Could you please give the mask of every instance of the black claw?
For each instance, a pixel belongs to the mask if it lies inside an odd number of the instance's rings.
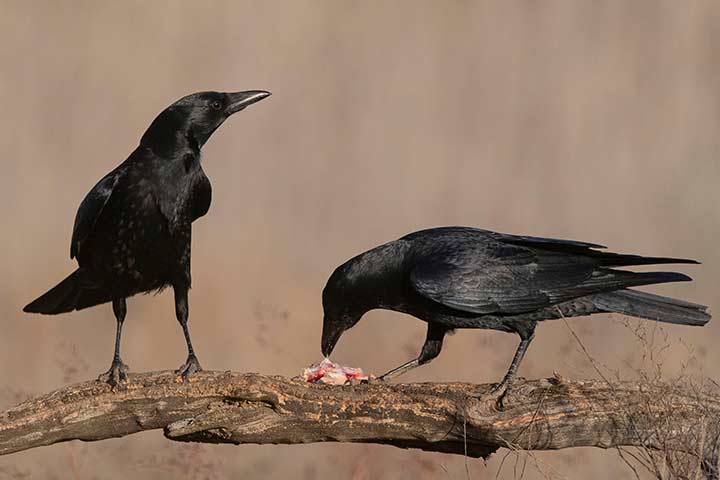
[[[496,408],[498,411],[502,411],[505,409],[504,405],[504,401],[509,391],[509,389],[505,389],[497,398],[496,403]]]
[[[176,374],[180,375],[184,381],[192,374],[197,372],[202,371],[202,367],[201,367],[197,358],[195,355],[189,355],[185,363],[177,370],[176,369]]]
[[[363,385],[373,385],[382,384],[386,383],[385,379],[381,376],[382,377],[370,377],[366,379],[361,380],[360,383]]]
[[[127,374],[129,371],[129,367],[118,358],[113,361],[109,370],[106,372],[98,376],[98,381],[109,384],[112,388],[114,390],[118,389],[121,385],[121,383],[127,383]]]
[[[355,378],[349,378],[351,379],[347,379],[343,385],[346,386],[350,386],[361,385],[366,380],[359,380]]]
[[[504,386],[504,382],[501,382],[497,384],[490,389],[490,394],[494,394],[493,395],[501,391],[505,385]]]
[[[511,382],[503,381],[495,385],[490,389],[489,393],[480,397],[486,399],[489,397],[494,397],[497,410],[501,411],[504,410],[504,400],[510,390],[511,386]]]

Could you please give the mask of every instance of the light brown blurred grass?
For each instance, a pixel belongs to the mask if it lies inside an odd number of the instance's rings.
[[[53,318],[21,314],[21,307],[75,268],[68,256],[72,220],[81,198],[100,177],[124,159],[154,116],[175,99],[197,90],[269,89],[275,95],[225,123],[204,149],[204,166],[215,187],[213,207],[195,226],[190,325],[199,357],[205,368],[243,370],[292,375],[319,356],[320,292],[332,268],[356,253],[422,227],[456,224],[605,243],[617,251],[698,258],[703,266],[682,268],[697,281],[652,289],[717,308],[720,154],[719,4],[712,2],[346,2],[79,2],[71,3],[0,1],[0,73],[2,173],[0,179],[3,267],[0,292],[2,387],[9,392],[40,393],[63,384],[69,351],[75,346],[83,366],[73,380],[85,379],[105,369],[111,358],[114,324],[109,306]],[[55,478],[224,478],[316,478],[465,478],[464,459],[376,446],[326,445],[287,447],[169,446],[158,431],[103,443],[60,445],[0,458],[0,474]],[[123,342],[123,357],[135,371],[174,368],[184,360],[184,346],[169,294],[131,299]],[[336,359],[379,373],[416,354],[424,334],[421,323],[399,314],[373,312],[339,342]],[[450,338],[440,358],[402,380],[496,381],[508,364],[518,339],[497,332],[467,331]],[[555,369],[569,377],[592,374],[567,329],[558,322],[543,324],[519,374],[546,377]],[[571,322],[595,357],[618,369],[637,352],[633,339],[620,323],[598,316]],[[631,474],[613,452],[578,449],[537,455],[567,478],[629,478]],[[717,379],[720,354],[716,321],[701,329],[667,327],[670,334],[697,348],[698,371]],[[499,457],[486,464],[470,461],[472,478],[493,478]],[[678,340],[669,353],[668,368],[677,367],[686,352]],[[210,468],[200,471],[176,465],[189,455]],[[543,476],[530,467],[524,478]]]

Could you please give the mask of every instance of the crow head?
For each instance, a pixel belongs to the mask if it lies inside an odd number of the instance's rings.
[[[270,92],[258,90],[252,90],[234,93],[202,92],[191,94],[177,101],[164,110],[152,123],[141,139],[141,144],[150,148],[159,156],[174,149],[181,143],[187,143],[190,147],[199,151],[215,130],[231,115],[244,109],[248,106],[270,96]]]
[[[366,312],[379,308],[393,309],[402,295],[405,275],[403,267],[407,248],[405,242],[391,242],[354,257],[338,267],[330,277],[323,291],[323,303],[324,315],[321,347],[324,357],[329,355],[344,332],[355,325]]]

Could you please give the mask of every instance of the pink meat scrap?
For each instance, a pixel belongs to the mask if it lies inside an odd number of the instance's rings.
[[[349,380],[367,380],[375,377],[372,375],[365,375],[361,368],[357,368],[345,366],[335,363],[326,358],[320,362],[312,365],[304,369],[301,375],[302,379],[307,382],[337,385],[343,385]]]

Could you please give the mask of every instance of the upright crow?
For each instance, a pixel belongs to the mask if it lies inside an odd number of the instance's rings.
[[[176,316],[182,327],[188,350],[187,360],[177,371],[184,378],[201,368],[192,346],[188,326],[188,292],[190,285],[191,223],[208,212],[211,201],[211,185],[201,166],[201,149],[212,134],[229,116],[270,95],[264,91],[245,91],[236,93],[200,92],[185,97],[172,104],[157,116],[140,140],[140,144],[123,163],[100,180],[82,201],[76,215],[69,256],[78,260],[79,268],[56,286],[24,308],[24,312],[56,314],[78,310],[112,301],[117,327],[114,356],[110,369],[98,378],[114,387],[126,379],[127,366],[120,359],[120,342],[122,326],[126,313],[126,297],[171,286],[174,290]]]
[[[426,340],[418,357],[384,374],[380,379],[388,379],[428,362],[439,355],[445,334],[459,328],[490,329],[519,334],[521,341],[506,375],[493,389],[494,394],[509,386],[532,339],[538,321],[606,312],[614,312],[656,321],[687,325],[702,326],[711,319],[704,306],[629,289],[634,286],[691,280],[688,276],[673,272],[636,273],[612,268],[622,266],[679,263],[699,263],[692,260],[619,254],[599,251],[603,246],[584,242],[511,235],[464,227],[446,227],[419,231],[356,256],[336,269],[329,279],[323,293],[324,318],[321,345],[323,355],[329,356],[344,331],[354,326],[368,310],[386,309],[411,314],[428,324]]]

